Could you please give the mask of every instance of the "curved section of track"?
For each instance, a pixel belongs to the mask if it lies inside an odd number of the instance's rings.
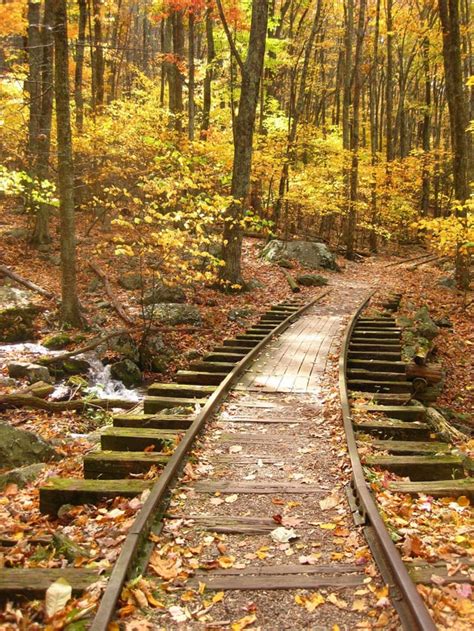
[[[404,628],[410,631],[420,630],[427,631],[435,631],[436,627],[391,538],[380,515],[371,492],[367,484],[358,452],[347,386],[348,362],[350,345],[356,325],[361,313],[370,301],[370,296],[359,307],[348,324],[343,341],[339,365],[339,382],[341,403],[348,448],[352,469],[352,479],[351,483],[355,510],[358,514],[359,522],[364,525],[364,531],[372,552],[386,583],[390,585],[392,601],[399,614]]]
[[[105,631],[113,617],[116,605],[123,587],[131,572],[142,545],[148,535],[153,524],[162,513],[171,487],[177,475],[183,467],[185,459],[198,435],[209,418],[215,413],[239,378],[265,346],[277,335],[282,334],[300,315],[330,292],[326,291],[304,305],[295,301],[290,304],[286,303],[286,308],[293,306],[288,316],[278,322],[274,320],[272,329],[262,337],[263,333],[254,337],[255,345],[236,364],[229,374],[224,378],[211,395],[195,418],[171,456],[130,529],[119,557],[113,569],[96,615],[91,627],[92,631]],[[262,317],[262,321],[266,318],[271,311]]]

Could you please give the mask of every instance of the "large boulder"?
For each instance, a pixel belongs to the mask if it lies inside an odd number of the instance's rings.
[[[313,274],[301,274],[296,277],[296,282],[300,285],[308,287],[314,286],[315,287],[319,287],[324,286],[328,284],[328,280],[321,275]]]
[[[143,287],[144,280],[142,275],[138,273],[132,273],[127,273],[120,276],[118,282],[121,287],[127,290],[137,290]]]
[[[45,441],[31,432],[17,429],[5,423],[0,423],[0,461],[3,467],[10,468],[28,465],[41,462],[46,462],[60,458],[53,448]]]
[[[16,484],[20,489],[36,479],[45,468],[45,463],[35,463],[22,467],[13,469],[4,474],[0,475],[0,491],[8,484]]]
[[[142,374],[138,366],[132,361],[126,358],[125,360],[112,364],[111,369],[111,374],[113,378],[122,382],[128,389],[141,384],[143,380]]]
[[[180,324],[187,324],[196,326],[200,326],[202,323],[201,315],[197,307],[193,305],[183,304],[170,303],[166,304],[155,304],[149,307],[147,311],[147,316],[157,320],[164,324],[167,324],[172,326]]]
[[[325,269],[337,270],[338,268],[334,254],[328,248],[325,244],[309,241],[292,241],[272,240],[263,248],[261,256],[271,262],[277,263],[283,259],[294,259],[306,267],[312,269],[324,268]]]
[[[148,305],[166,303],[186,303],[186,296],[184,291],[179,287],[176,286],[172,287],[161,284],[156,287],[144,297],[144,304]]]
[[[34,321],[37,315],[41,312],[42,308],[34,302],[34,294],[29,291],[8,286],[0,286],[0,342],[20,342],[32,339],[34,336]]]
[[[127,333],[125,333],[108,340],[107,345],[108,350],[122,358],[131,360],[136,363],[140,361],[140,352],[137,344],[131,335]]]
[[[52,380],[50,372],[47,367],[37,364],[25,362],[13,362],[7,365],[8,375],[13,378],[21,378],[26,377],[29,383],[35,383],[40,381],[45,382],[51,382]]]

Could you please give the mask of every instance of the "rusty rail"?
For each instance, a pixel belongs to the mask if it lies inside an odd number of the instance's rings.
[[[277,335],[281,334],[300,316],[308,309],[328,294],[330,290],[320,294],[297,310],[279,324],[246,355],[241,359],[214,392],[197,416],[170,458],[166,466],[151,491],[128,533],[120,554],[115,564],[91,627],[91,631],[106,631],[113,617],[116,605],[125,582],[130,578],[130,572],[144,542],[147,538],[151,528],[156,519],[157,514],[162,514],[172,485],[183,466],[185,459],[193,444],[195,439],[203,428],[206,422],[216,411],[225,399],[230,390],[247,367],[264,347]]]
[[[364,532],[376,562],[385,581],[390,587],[390,596],[393,604],[399,615],[404,628],[408,631],[436,631],[436,626],[431,616],[415,586],[390,536],[380,515],[371,492],[366,482],[357,447],[353,426],[346,382],[348,350],[353,331],[360,314],[373,296],[373,291],[361,304],[350,320],[345,332],[339,363],[339,386],[342,411],[348,449],[352,470],[351,486],[353,491],[364,528]]]

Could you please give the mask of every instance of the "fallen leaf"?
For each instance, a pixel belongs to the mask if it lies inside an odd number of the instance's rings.
[[[243,447],[240,445],[233,445],[229,447],[229,453],[238,453],[242,451]]]
[[[222,498],[218,497],[213,497],[209,500],[211,504],[212,505],[217,506],[225,502],[224,501]]]
[[[308,596],[302,595],[296,595],[295,600],[296,604],[300,605],[305,607],[307,611],[312,612],[319,606],[325,602],[325,598],[318,592],[314,592]]]
[[[227,503],[233,503],[237,501],[239,496],[237,494],[234,494],[227,496],[224,501]]]
[[[226,594],[222,591],[220,591],[213,596],[212,600],[213,604],[215,604],[223,600],[225,595]]]
[[[168,611],[170,614],[174,621],[178,623],[185,622],[188,618],[185,611],[182,607],[178,606],[173,606],[168,609]]]
[[[235,557],[233,556],[222,556],[218,558],[218,563],[221,568],[227,569],[232,567],[235,561]]]
[[[246,616],[233,623],[232,623],[231,627],[232,631],[241,631],[246,628],[250,626],[252,624],[257,620],[257,616],[255,614],[251,614],[251,615]]]
[[[334,523],[320,523],[319,526],[322,529],[328,530],[332,530],[336,528],[338,526]]]
[[[351,610],[354,611],[362,612],[367,610],[367,604],[365,600],[361,599],[355,599],[352,605]]]
[[[319,503],[321,510],[329,510],[336,507],[340,502],[341,500],[340,496],[335,494],[333,494],[319,501]]]
[[[273,540],[278,543],[286,543],[294,539],[298,538],[298,536],[294,529],[288,529],[283,527],[279,527],[271,531],[270,535]]]
[[[332,593],[327,596],[326,601],[329,602],[333,604],[340,609],[346,609],[348,605],[348,603],[342,599],[339,599],[336,594]]]
[[[45,609],[47,617],[51,617],[63,609],[72,596],[72,588],[66,579],[61,577],[51,584],[46,591],[45,598]]]
[[[162,559],[158,557],[151,562],[149,566],[150,566],[156,574],[165,580],[169,580],[175,578],[178,574],[178,569],[176,566],[176,561],[172,560]]]

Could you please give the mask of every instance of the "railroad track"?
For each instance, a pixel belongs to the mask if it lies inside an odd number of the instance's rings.
[[[230,390],[252,361],[273,337],[281,333],[311,306],[330,292],[326,291],[307,303],[297,299],[280,303],[263,314],[258,322],[245,332],[223,342],[201,360],[192,362],[190,369],[176,373],[176,383],[150,385],[141,409],[113,416],[113,425],[101,431],[100,448],[85,455],[83,460],[84,478],[49,478],[47,485],[40,488],[40,511],[55,517],[62,505],[95,504],[107,498],[136,496],[146,490],[150,492],[127,535],[118,558],[107,580],[107,585],[91,628],[95,631],[105,631],[114,615],[116,604],[125,582],[145,568],[151,547],[147,541],[151,530],[160,528],[159,522],[165,508],[171,487],[198,435],[206,423],[225,399]],[[59,569],[30,568],[26,569],[7,568],[0,571],[0,594],[1,598],[41,597],[52,582],[64,577],[77,595],[100,578],[95,570],[68,568]],[[157,480],[130,479],[129,475],[147,472],[153,465],[161,471]]]
[[[400,298],[398,294],[385,303],[386,313],[375,317],[364,316],[364,311],[370,298],[361,305],[350,321],[345,334],[339,367],[340,391],[344,422],[352,469],[351,489],[349,493],[354,519],[363,526],[365,535],[385,582],[389,584],[392,601],[405,629],[429,631],[437,629],[414,583],[429,583],[440,568],[435,564],[404,564],[378,511],[375,500],[367,482],[358,449],[360,444],[370,444],[374,451],[373,455],[363,457],[363,465],[369,470],[386,471],[409,477],[409,481],[389,482],[388,489],[393,492],[414,495],[422,493],[435,497],[474,496],[474,480],[465,469],[465,462],[453,448],[433,433],[433,429],[427,424],[425,407],[413,399],[413,384],[405,377],[405,363],[401,361],[401,333],[391,312],[396,311]]]

